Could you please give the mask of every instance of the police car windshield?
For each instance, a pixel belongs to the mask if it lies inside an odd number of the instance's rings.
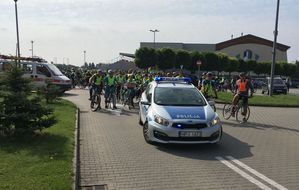
[[[193,88],[172,88],[166,87],[168,88],[162,87],[159,87],[155,88],[154,98],[154,102],[159,105],[172,106],[205,106],[206,104],[202,96],[198,91],[197,89]]]

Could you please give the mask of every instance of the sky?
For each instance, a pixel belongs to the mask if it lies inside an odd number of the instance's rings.
[[[156,42],[212,43],[217,43],[231,39],[232,33],[236,38],[242,34],[252,34],[266,39],[273,40],[273,33],[275,22],[276,0],[155,0],[34,0],[18,0],[18,6],[21,56],[31,56],[31,41],[34,40],[34,55],[42,57],[50,62],[67,63],[80,66],[84,63],[83,51],[86,50],[86,61],[97,63],[110,63],[118,57],[120,52],[133,53],[139,48],[141,42],[153,42],[153,33],[149,32],[150,29],[157,29],[161,31],[156,34]],[[291,46],[288,55],[289,62],[299,60],[299,26],[298,22],[299,14],[299,0],[281,0],[280,6],[278,42]],[[15,54],[16,44],[16,34],[14,0],[0,0],[0,54]]]

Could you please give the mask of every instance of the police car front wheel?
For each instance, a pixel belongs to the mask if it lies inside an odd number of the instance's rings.
[[[148,122],[145,122],[143,126],[143,134],[145,141],[149,144],[153,144],[153,140],[152,142],[149,137],[150,133],[149,135],[150,132],[149,129]]]

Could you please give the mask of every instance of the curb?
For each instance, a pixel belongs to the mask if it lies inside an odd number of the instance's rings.
[[[80,188],[80,110],[81,109],[77,108],[76,115],[76,124],[74,133],[75,137],[74,155],[73,162],[73,174],[74,172],[73,181],[73,190],[79,190]]]
[[[266,105],[258,104],[260,105],[252,104],[249,103],[248,105],[250,106],[257,107],[266,107],[281,108],[299,108],[299,105],[272,105],[264,104]],[[215,103],[220,104],[225,104],[230,103],[232,102],[217,101],[215,101]]]

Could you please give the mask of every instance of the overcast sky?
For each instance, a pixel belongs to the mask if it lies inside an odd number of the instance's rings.
[[[109,62],[118,56],[120,52],[134,53],[139,46],[141,41],[153,41],[153,35],[148,29],[160,29],[155,40],[167,42],[206,43],[218,43],[229,39],[232,33],[236,38],[242,33],[255,35],[272,40],[274,27],[276,4],[276,0],[148,0],[29,0],[19,0],[18,4],[19,12],[20,40],[22,57],[31,55],[30,49],[31,45],[30,41],[34,40],[35,55],[41,56],[49,61],[63,62],[63,57],[66,64],[68,59],[71,64],[83,65],[83,51],[87,50],[87,61],[96,63],[103,62]],[[288,55],[289,61],[299,60],[299,26],[298,22],[299,16],[299,0],[281,0],[278,42],[291,46]],[[15,54],[16,38],[14,4],[13,0],[0,0],[0,54]]]

